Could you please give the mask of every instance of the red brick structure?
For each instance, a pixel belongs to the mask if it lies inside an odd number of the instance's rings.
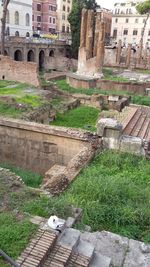
[[[55,33],[56,29],[56,0],[33,0],[33,15],[32,19],[33,27],[33,31],[41,33]]]

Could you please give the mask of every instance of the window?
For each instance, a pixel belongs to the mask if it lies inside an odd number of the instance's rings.
[[[49,6],[49,10],[52,11],[56,11],[56,6],[50,5]]]
[[[41,22],[41,16],[37,16],[37,22]]]
[[[136,29],[133,30],[133,35],[138,35],[138,30]]]
[[[68,14],[70,11],[70,7],[68,7],[67,10]]]
[[[53,19],[53,24],[57,23],[56,22],[56,19],[54,17]]]
[[[52,23],[52,17],[50,17],[49,20],[50,23]]]
[[[30,26],[30,16],[27,12],[26,17],[26,26]]]
[[[69,33],[70,29],[69,30],[69,26],[67,26],[67,33]]]
[[[136,23],[138,23],[138,19],[136,17],[135,22]]]
[[[62,20],[65,20],[65,14],[62,14]]]
[[[6,23],[9,23],[10,18],[8,9],[7,11],[6,18]]]
[[[64,4],[63,7],[63,11],[67,10],[66,9]]]
[[[123,33],[124,35],[128,35],[128,29],[124,29]]]
[[[127,17],[125,21],[127,23],[129,23],[129,19]]]
[[[116,24],[118,22],[118,18],[116,18],[115,21]]]
[[[113,32],[113,37],[116,38],[117,36],[117,29],[114,29]]]
[[[62,31],[64,34],[65,30],[65,25],[62,25]]]
[[[19,12],[17,10],[15,13],[15,25],[19,25]]]
[[[148,36],[150,36],[150,29],[148,32]]]
[[[34,15],[32,15],[32,21],[34,21]]]
[[[37,11],[41,11],[41,4],[37,4]]]

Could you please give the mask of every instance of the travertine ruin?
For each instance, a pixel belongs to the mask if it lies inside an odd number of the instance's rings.
[[[77,74],[79,75],[86,76],[92,78],[100,78],[103,76],[102,73],[102,69],[104,58],[104,46],[105,28],[105,24],[102,20],[101,22],[101,17],[100,13],[95,14],[93,10],[89,10],[83,9],[82,12],[81,31],[80,40],[80,44],[78,62],[78,67]]]

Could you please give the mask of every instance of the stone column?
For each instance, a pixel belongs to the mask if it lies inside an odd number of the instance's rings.
[[[96,59],[96,66],[97,70],[102,69],[103,64],[104,60],[104,48],[105,32],[105,25],[104,21],[101,21],[100,24],[100,28],[98,42],[97,48]]]
[[[86,46],[86,34],[87,34],[86,30],[87,24],[88,10],[84,9],[83,8],[82,13],[81,25],[80,40],[80,48],[82,48]]]
[[[87,24],[86,33],[87,31],[86,40],[86,56],[87,60],[93,57],[93,46],[94,30],[94,11],[92,10],[88,10]]]
[[[119,41],[117,49],[116,58],[116,63],[119,64],[120,64],[121,57],[122,47],[122,42],[120,39]]]
[[[96,56],[97,52],[98,41],[99,35],[100,26],[101,18],[101,13],[97,13],[96,17],[95,28],[94,44],[93,56]]]
[[[126,67],[129,67],[130,63],[131,55],[131,49],[132,45],[130,44],[128,44],[127,54],[126,59]]]

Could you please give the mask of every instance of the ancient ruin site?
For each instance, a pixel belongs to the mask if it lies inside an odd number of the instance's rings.
[[[61,41],[49,44],[41,43],[34,43],[16,38],[9,39],[5,44],[5,55],[0,54],[0,256],[0,267],[12,266],[19,267],[150,267],[150,261],[150,91],[150,51],[140,43],[136,52],[132,48],[131,44],[124,48],[121,41],[114,47],[105,45],[105,32],[106,26],[100,14],[83,8],[81,21],[80,44],[77,60],[71,57],[70,46]]]

